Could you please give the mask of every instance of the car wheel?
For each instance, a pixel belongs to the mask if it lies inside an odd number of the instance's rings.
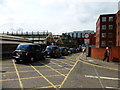
[[[46,59],[46,55],[43,55],[41,59],[44,60]]]
[[[16,59],[16,63],[20,63],[20,60]]]

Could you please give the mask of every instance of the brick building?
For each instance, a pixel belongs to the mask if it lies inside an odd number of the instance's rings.
[[[90,40],[89,45],[95,45],[96,38],[96,34],[90,34],[89,37]]]
[[[116,46],[120,46],[120,10],[119,10],[116,15]]]
[[[97,58],[99,59],[103,59],[104,57],[105,48],[104,47],[108,46],[112,48],[109,48],[110,52],[110,61],[120,61],[120,53],[119,55],[120,49],[120,10],[117,10],[119,11],[115,14],[100,15],[100,16],[97,21],[96,26],[96,47],[91,49],[91,57]]]
[[[97,21],[96,26],[96,47],[99,48],[109,46],[109,47],[116,46],[116,14],[108,14],[104,15],[100,15]]]

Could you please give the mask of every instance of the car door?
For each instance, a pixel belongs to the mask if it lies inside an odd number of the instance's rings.
[[[36,45],[34,46],[35,50],[35,57],[38,61],[41,57],[41,47],[38,45]]]

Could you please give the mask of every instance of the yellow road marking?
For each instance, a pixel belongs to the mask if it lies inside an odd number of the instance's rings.
[[[63,66],[51,61],[51,63],[52,63],[60,67],[63,67]],[[68,68],[64,67],[64,69],[66,69],[70,70],[70,68]]]
[[[21,72],[34,72],[34,70],[28,70],[26,71],[18,71]],[[11,72],[1,73],[4,74],[16,73],[15,70],[14,72]],[[51,69],[45,70],[42,69],[41,71],[53,71]],[[67,70],[65,69],[54,69],[57,70]]]
[[[36,77],[27,77],[27,78],[21,78],[21,80],[24,80],[24,79],[34,79],[34,78],[42,78],[42,76],[36,76]],[[18,78],[15,79],[5,79],[5,80],[0,80],[0,82],[2,81],[3,83],[4,81],[13,81],[13,80],[18,80]],[[45,77],[58,77],[62,75],[57,74],[56,75],[50,75]],[[67,75],[66,73],[65,75]],[[63,77],[63,76],[62,77]]]
[[[61,88],[67,79],[70,74],[73,70],[77,64],[78,62],[79,56],[75,59],[77,60],[74,65],[68,73],[67,75],[61,84],[59,88]],[[81,53],[80,56],[82,55]]]
[[[35,70],[29,70],[27,71],[18,71],[21,72],[33,72]],[[15,73],[17,72],[7,72],[5,74]]]
[[[7,79],[3,80],[0,80],[0,82],[3,81],[1,82],[8,81],[17,80],[19,79]]]
[[[107,67],[102,66],[93,64],[80,60],[79,61],[88,65],[90,65],[98,67],[107,69],[114,70],[118,71],[118,69]]]
[[[50,65],[45,65],[43,62],[44,65],[56,72],[65,77],[66,76],[55,69],[49,66]]]
[[[14,67],[16,71],[16,73],[18,77],[19,83],[21,90],[23,90],[23,85],[21,80],[20,77],[19,73],[15,64],[15,61],[13,60],[12,59]]]
[[[12,67],[0,67],[1,68],[15,68],[11,66]]]
[[[46,86],[44,87],[38,87],[35,89],[44,88],[52,88],[54,86]],[[59,85],[54,85],[57,87],[61,86]]]
[[[57,87],[51,82],[41,73],[33,66],[30,64],[31,67],[41,76],[50,84],[55,88]]]
[[[52,59],[52,60],[60,62],[64,64],[66,64],[70,66],[74,66],[65,62],[54,59]]]
[[[74,65],[68,73],[67,75],[61,84],[59,88],[61,88],[67,79],[70,74],[77,64],[78,62],[78,60],[77,60]],[[78,58],[77,56],[76,60]]]

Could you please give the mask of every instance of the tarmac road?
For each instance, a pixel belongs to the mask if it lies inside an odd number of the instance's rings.
[[[2,70],[0,74],[2,75],[2,80],[1,78],[0,82],[2,82],[2,88],[6,89],[9,88],[19,88],[22,90],[23,90],[23,88],[30,88],[34,89],[47,88],[86,88],[101,88],[118,89],[118,70],[108,69],[110,68],[104,68],[105,66],[98,67],[100,66],[98,65],[90,64],[84,61],[85,60],[80,60],[81,53],[77,53],[68,56],[64,56],[60,58],[48,58],[45,60],[40,61],[32,63],[20,64],[15,63],[15,61],[11,59],[6,60],[2,61]]]

